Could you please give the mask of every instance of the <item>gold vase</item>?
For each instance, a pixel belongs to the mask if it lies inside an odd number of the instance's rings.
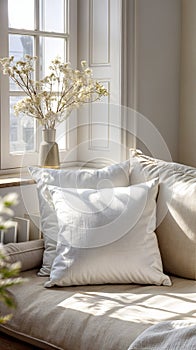
[[[42,141],[40,144],[38,165],[41,167],[53,168],[57,168],[58,169],[60,167],[59,152],[58,144],[55,142],[56,136],[56,129],[45,129],[43,130],[42,131]]]

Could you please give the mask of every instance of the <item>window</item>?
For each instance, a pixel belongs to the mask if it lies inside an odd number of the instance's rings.
[[[25,54],[34,55],[38,56],[38,63],[35,69],[35,79],[39,79],[48,73],[47,70],[50,62],[54,57],[59,56],[65,61],[71,61],[76,67],[76,30],[75,26],[76,20],[76,0],[0,0],[0,21],[1,25],[0,38],[0,57],[10,56],[13,55],[16,60],[23,59]],[[28,116],[22,117],[16,117],[13,111],[13,107],[16,102],[24,96],[23,92],[6,76],[1,75],[1,169],[13,168],[37,163],[37,158],[38,146],[40,142],[40,128],[37,124],[34,119]],[[67,126],[65,121],[60,128],[61,132],[57,130],[57,135],[64,135],[59,138],[59,146],[62,153],[67,147],[67,142],[65,137]]]

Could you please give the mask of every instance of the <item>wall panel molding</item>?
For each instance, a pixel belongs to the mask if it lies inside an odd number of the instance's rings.
[[[89,5],[89,44],[90,42],[89,49],[89,60],[90,66],[109,66],[110,64],[110,5],[110,0],[90,0]],[[101,27],[100,25],[101,22]]]
[[[110,149],[110,145],[111,139],[110,141],[111,131],[111,121],[110,100],[110,96],[106,97],[105,96],[105,101],[96,103],[89,106],[89,123],[88,128],[89,140],[89,144],[88,149],[90,150],[105,151]],[[101,82],[108,91],[110,90],[110,82],[108,81],[101,80]]]

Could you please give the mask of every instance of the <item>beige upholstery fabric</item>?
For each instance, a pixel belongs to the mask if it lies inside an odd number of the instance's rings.
[[[139,183],[158,176],[160,180],[159,193],[157,200],[157,224],[158,226],[156,231],[159,243],[163,264],[165,271],[186,278],[196,279],[196,169],[183,165],[161,161],[144,155],[137,151],[133,151],[130,159],[132,167],[131,178],[131,184]]]
[[[29,271],[22,273],[22,277],[28,277],[29,281],[24,285],[20,285],[10,288],[11,292],[16,297],[17,307],[11,321],[5,325],[1,325],[0,329],[14,334],[19,337],[26,335],[31,343],[42,345],[43,349],[48,349],[52,345],[56,349],[77,350],[127,350],[130,345],[140,333],[150,326],[159,322],[168,320],[183,319],[194,321],[196,314],[195,308],[196,298],[196,282],[192,280],[187,280],[175,277],[172,278],[173,285],[171,287],[163,286],[116,285],[107,285],[75,287],[69,287],[46,289],[42,287],[47,278],[45,277],[36,277],[36,271]],[[4,312],[8,312],[7,308]]]
[[[44,250],[44,243],[42,239],[38,240],[36,240],[24,242],[16,243],[10,243],[4,246],[5,253],[9,256],[11,264],[16,262],[19,261],[21,262],[21,271],[24,271],[40,267],[42,263],[43,254]]]

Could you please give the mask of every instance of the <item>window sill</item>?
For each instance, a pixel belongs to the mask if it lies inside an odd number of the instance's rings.
[[[27,185],[35,184],[35,181],[33,179],[23,178],[16,177],[4,178],[3,176],[1,177],[0,178],[0,188],[4,188],[11,187]]]

